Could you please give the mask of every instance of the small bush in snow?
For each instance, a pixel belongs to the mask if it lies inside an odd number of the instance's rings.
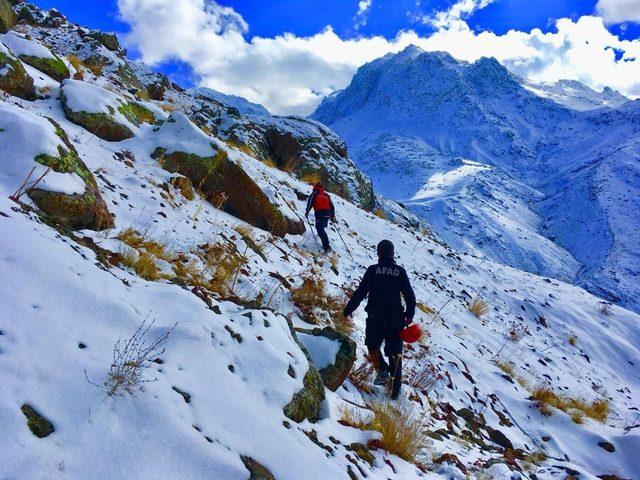
[[[427,394],[436,388],[444,378],[438,367],[434,364],[427,364],[426,366],[417,370],[408,372],[406,376],[406,383],[423,393]]]
[[[155,321],[148,322],[146,318],[128,340],[119,339],[114,346],[113,353],[113,360],[107,378],[102,385],[96,385],[111,397],[134,393],[142,389],[144,384],[157,380],[145,378],[145,372],[150,367],[150,363],[164,353],[167,341],[177,323],[163,333],[156,340],[148,341],[148,334]]]
[[[612,311],[612,304],[608,302],[600,302],[599,305],[599,309],[598,309],[601,314],[606,316],[611,315]]]
[[[348,378],[355,387],[360,391],[366,393],[371,393],[373,390],[371,382],[374,368],[370,362],[363,362],[352,368],[348,376]]]
[[[485,301],[485,300],[478,296],[469,304],[467,308],[472,314],[478,318],[482,318],[489,310],[489,305]]]

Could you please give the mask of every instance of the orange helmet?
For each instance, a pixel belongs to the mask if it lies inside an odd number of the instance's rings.
[[[421,338],[422,334],[422,330],[418,324],[414,323],[405,328],[401,331],[399,335],[401,339],[405,342],[409,343],[413,343],[417,341]]]

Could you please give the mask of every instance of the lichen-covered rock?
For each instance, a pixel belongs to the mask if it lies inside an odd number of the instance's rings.
[[[102,230],[114,227],[114,221],[100,193],[94,176],[78,156],[76,151],[70,143],[65,133],[58,124],[51,120],[49,121],[55,126],[57,135],[63,140],[67,148],[60,146],[58,148],[59,155],[55,157],[47,155],[40,155],[35,158],[36,162],[49,167],[54,171],[64,173],[75,173],[84,181],[85,187],[83,194],[71,195],[34,188],[28,191],[29,196],[43,213],[48,215],[56,222],[68,228],[75,229],[83,229]]]
[[[38,438],[43,438],[48,436],[55,431],[55,429],[52,423],[31,406],[27,404],[22,404],[21,410],[27,419],[27,425],[31,432]]]
[[[296,422],[300,422],[306,419],[313,422],[318,420],[321,404],[325,398],[323,381],[319,373],[316,369],[308,352],[304,346],[298,339],[294,328],[289,319],[287,319],[293,338],[304,353],[308,361],[309,367],[303,379],[303,388],[299,391],[295,393],[292,399],[284,408],[284,414],[290,419]]]
[[[331,327],[327,326],[323,328],[304,329],[297,328],[296,331],[304,334],[323,337],[339,343],[339,348],[336,354],[333,362],[319,370],[322,379],[325,386],[332,391],[336,391],[342,384],[351,370],[356,358],[356,344],[350,337],[337,331]]]
[[[246,456],[241,456],[241,458],[250,475],[248,480],[276,480],[272,473],[265,467],[261,464],[250,457]]]
[[[96,30],[89,32],[88,36],[95,39],[99,42],[110,51],[120,51],[120,46],[118,40],[115,34],[107,33]]]
[[[128,103],[116,95],[97,86],[76,80],[66,80],[62,83],[61,92],[61,99],[65,113],[70,120],[86,129],[98,137],[108,141],[121,141],[133,137],[135,133],[125,124],[126,116],[118,110]],[[121,115],[121,122],[116,117],[117,113]]]
[[[31,66],[60,82],[70,77],[70,73],[65,63],[61,58],[39,42],[26,35],[13,31],[2,36],[2,41],[12,53],[26,64]]]
[[[286,217],[242,167],[228,157],[227,151],[217,144],[197,127],[183,114],[174,112],[157,132],[159,146],[152,154],[166,170],[183,175],[191,180],[201,194],[213,205],[250,224],[278,236],[303,233],[305,229],[302,221],[296,221]]]
[[[17,21],[17,17],[14,11],[13,11],[11,3],[7,0],[0,0],[0,33],[5,33],[15,25]]]
[[[28,75],[24,67],[20,61],[10,53],[8,49],[0,42],[0,88],[10,94],[28,100],[36,100],[36,93],[33,78]]]
[[[201,192],[207,200],[232,215],[245,221],[250,224],[279,236],[287,234],[299,234],[304,232],[304,225],[286,218],[242,168],[228,158],[226,152],[219,150],[215,157],[200,157],[196,155],[183,152],[175,152],[167,154],[163,149],[158,149],[152,154],[165,169],[171,172],[179,173],[190,179],[193,184],[198,186]],[[225,200],[220,202],[220,193],[224,194]]]
[[[70,73],[65,63],[58,57],[54,55],[55,58],[44,58],[26,55],[20,55],[19,58],[25,63],[39,70],[57,81],[62,81],[70,77]]]

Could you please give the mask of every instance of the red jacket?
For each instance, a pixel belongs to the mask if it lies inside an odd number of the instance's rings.
[[[315,185],[312,193],[308,199],[305,215],[308,215],[312,207],[317,217],[318,216],[326,216],[331,218],[335,218],[335,209],[329,194],[325,191],[323,187],[319,185]]]

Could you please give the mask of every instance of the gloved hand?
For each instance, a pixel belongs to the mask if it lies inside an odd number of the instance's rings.
[[[330,219],[331,223],[335,223],[334,224],[336,223],[336,219],[335,217],[331,217]]]

